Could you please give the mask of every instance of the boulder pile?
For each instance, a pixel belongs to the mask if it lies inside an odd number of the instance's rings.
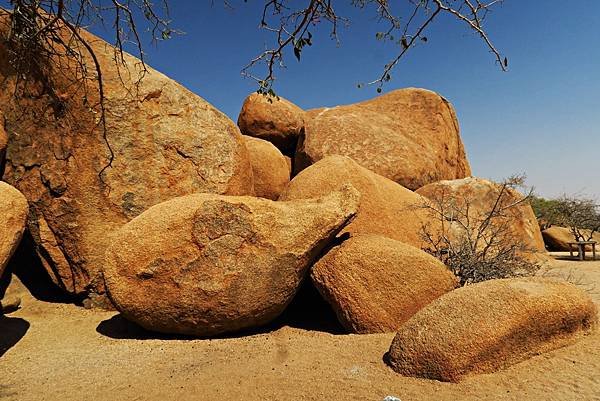
[[[0,46],[0,211],[0,276],[26,228],[50,277],[64,292],[107,301],[129,320],[151,331],[207,337],[255,328],[275,320],[288,306],[304,282],[315,287],[349,333],[397,332],[387,358],[394,370],[405,375],[455,382],[474,373],[490,372],[569,343],[595,327],[598,313],[589,296],[568,283],[538,278],[495,280],[456,289],[460,281],[436,256],[447,261],[427,247],[442,226],[454,227],[456,220],[431,216],[426,207],[442,193],[462,208],[466,200],[474,218],[480,218],[493,206],[498,184],[471,176],[454,109],[444,97],[424,89],[406,88],[355,104],[304,111],[286,99],[253,94],[245,100],[236,125],[217,108],[150,67],[142,81],[137,82],[140,60],[128,55],[115,67],[113,47],[91,34],[82,31],[102,68],[104,96],[72,84],[75,71],[53,72],[51,89],[33,76],[26,96],[13,96],[11,89],[19,78],[6,60],[7,49]],[[546,251],[530,205],[523,203],[508,211],[510,239],[540,254]],[[520,196],[508,190],[505,199],[510,204]],[[104,104],[101,114],[91,105]]]

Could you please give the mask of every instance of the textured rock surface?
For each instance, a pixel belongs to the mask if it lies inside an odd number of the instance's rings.
[[[352,158],[361,165],[406,187],[413,190],[429,183],[445,179],[463,178],[470,175],[470,169],[459,133],[458,123],[452,105],[436,93],[423,89],[408,88],[394,91],[370,100],[350,105],[319,109],[308,113],[304,138],[299,141],[294,169],[299,170],[308,166],[329,155],[344,155]]]
[[[549,251],[565,252],[569,252],[569,242],[575,242],[575,238],[568,227],[553,226],[541,232],[542,234],[543,240]],[[596,241],[600,244],[600,234],[595,233],[592,240]],[[577,251],[577,247],[575,246],[570,247],[573,251]],[[592,250],[591,246],[586,246],[586,250]]]
[[[291,166],[289,158],[285,156],[270,142],[260,139],[247,136],[244,136],[245,143],[248,150],[253,172],[254,182],[254,190],[256,196],[274,200],[277,200],[279,196],[290,180]]]
[[[5,154],[8,141],[8,137],[4,128],[4,119],[2,111],[0,109],[0,179],[4,170]]]
[[[595,304],[587,293],[564,281],[537,278],[493,280],[460,288],[439,298],[412,317],[398,332],[392,343],[388,356],[392,368],[403,375],[455,382],[470,374],[492,372],[519,362],[537,354],[555,349],[573,342],[577,335],[589,332],[597,323],[597,312]]]
[[[419,249],[385,237],[367,234],[352,237],[330,251],[314,265],[311,271],[312,281],[323,296],[331,305],[343,326],[349,331],[359,333],[367,333],[396,331],[399,327],[420,309],[443,294],[456,288],[458,281],[442,262]]]
[[[325,195],[337,189],[342,185],[348,183],[358,189],[361,194],[361,200],[357,218],[343,231],[355,234],[379,234],[420,248],[422,244],[420,234],[422,223],[428,218],[423,211],[417,209],[426,201],[421,196],[384,177],[380,176],[361,166],[348,157],[342,156],[331,156],[325,158],[304,170],[292,180],[280,197],[280,200],[307,199]]]
[[[454,199],[459,210],[466,210],[464,205],[469,204],[469,213],[472,219],[482,221],[492,208],[499,195],[500,185],[484,179],[472,177],[462,179],[442,181],[430,184],[418,189],[416,193],[431,199]],[[545,253],[545,246],[536,217],[529,203],[523,203],[506,211],[511,219],[510,231],[515,239],[531,251]],[[515,190],[509,190],[502,198],[501,203],[506,206],[519,200],[524,197]]]
[[[289,202],[277,202],[257,198],[196,194],[178,198],[154,206],[124,226],[114,237],[108,250],[104,275],[111,299],[124,316],[148,329],[162,332],[209,336],[265,324],[280,314],[295,294],[310,264],[319,252],[356,213],[359,193],[350,186],[319,200]]]
[[[29,227],[47,270],[55,282],[69,292],[103,291],[99,274],[109,234],[151,206],[177,196],[198,192],[233,194],[252,194],[252,175],[249,159],[240,132],[233,122],[204,100],[151,68],[137,87],[139,60],[125,54],[126,66],[115,64],[113,47],[88,33],[82,32],[93,48],[102,68],[106,113],[106,133],[99,119],[99,111],[91,106],[98,103],[99,95],[92,80],[88,84],[85,103],[82,85],[73,85],[64,59],[61,71],[52,75],[54,92],[49,93],[33,80],[28,81],[27,94],[16,103],[12,96],[15,76],[6,60],[6,49],[0,48],[0,108],[4,112],[8,137],[7,160],[4,179],[20,190],[31,203]],[[109,145],[114,154],[111,164]]]
[[[7,264],[17,247],[20,241],[25,228],[28,214],[28,203],[24,196],[17,190],[13,187],[4,182],[0,182],[0,277],[1,277]]]
[[[238,118],[238,125],[242,133],[246,135],[263,139],[272,143],[286,155],[291,155],[295,150],[298,138],[304,128],[304,111],[293,103],[281,97],[275,98],[253,93],[246,98],[244,102]]]

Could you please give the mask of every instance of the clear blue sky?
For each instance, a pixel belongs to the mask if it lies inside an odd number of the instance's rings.
[[[495,179],[525,171],[529,182],[543,196],[556,196],[563,192],[600,196],[600,0],[569,2],[557,0],[535,1],[506,0],[487,20],[487,28],[495,43],[509,58],[510,73],[501,72],[481,41],[453,19],[439,19],[428,32],[428,43],[411,51],[383,90],[412,86],[427,88],[438,92],[450,100],[457,110],[463,138],[474,175]],[[173,25],[187,33],[155,47],[146,46],[149,63],[209,101],[235,121],[244,98],[256,88],[254,83],[240,76],[240,70],[263,47],[266,36],[258,28],[262,2],[254,0],[246,3],[233,0],[234,10],[225,9],[219,1],[185,0],[171,0]],[[300,64],[290,54],[287,59],[288,69],[278,72],[277,93],[305,108],[351,103],[376,96],[375,88],[358,89],[355,84],[375,78],[395,51],[374,38],[378,28],[371,14],[358,13],[347,5],[351,2],[339,0],[338,12],[356,18],[350,27],[340,31],[341,46],[337,47],[324,30],[317,32],[316,43],[305,51]]]

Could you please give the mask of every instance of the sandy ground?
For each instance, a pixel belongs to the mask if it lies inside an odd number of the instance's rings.
[[[22,309],[0,319],[0,400],[319,400],[381,400],[390,394],[403,400],[600,400],[600,332],[587,336],[575,344],[534,358],[497,373],[472,377],[458,384],[453,384],[403,377],[390,370],[382,360],[394,335],[338,335],[337,326],[324,324],[311,327],[302,319],[285,317],[270,327],[258,332],[210,340],[161,337],[142,330],[124,321],[117,313],[86,309],[74,305],[39,301],[25,293]],[[552,274],[568,276],[590,291],[596,302],[600,304],[600,262],[555,261]]]

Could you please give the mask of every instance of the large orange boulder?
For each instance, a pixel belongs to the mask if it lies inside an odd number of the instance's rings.
[[[249,328],[268,323],[282,312],[294,296],[309,267],[321,251],[353,217],[357,210],[359,193],[351,187],[346,187],[341,191],[319,199],[288,202],[276,202],[260,198],[197,194],[177,198],[152,207],[127,224],[115,234],[108,249],[104,274],[110,297],[119,311],[127,318],[150,330],[162,332],[207,336]]]
[[[151,206],[177,196],[199,192],[240,195],[253,193],[252,170],[243,138],[235,124],[215,107],[159,72],[149,67],[141,81],[140,60],[127,54],[116,64],[114,47],[82,30],[81,34],[92,48],[101,66],[104,93],[105,125],[98,105],[100,100],[97,82],[92,78],[85,82],[75,80],[74,64],[65,58],[53,61],[60,62],[61,68],[50,70],[50,85],[44,85],[33,75],[28,78],[26,86],[19,86],[15,97],[16,73],[7,62],[7,49],[0,46],[0,108],[4,113],[8,142],[4,180],[18,188],[30,202],[31,212],[28,225],[48,273],[57,284],[70,293],[103,292],[102,281],[99,277],[109,234]],[[92,75],[95,68],[87,52],[83,60]]]
[[[446,381],[456,382],[471,374],[492,372],[522,361],[540,353],[552,350],[571,343],[579,335],[588,333],[597,323],[597,308],[586,292],[564,281],[538,278],[492,280],[460,288],[442,296],[421,310],[400,328],[391,345],[388,355],[388,361],[394,370],[404,375]]]
[[[513,207],[506,207],[523,199],[523,195],[517,191],[507,188],[503,191],[501,185],[488,180],[472,177],[462,179],[441,181],[424,186],[416,191],[420,195],[435,201],[453,202],[448,206],[464,214],[467,210],[474,229],[478,223],[483,222],[498,199],[500,208],[507,208],[502,214],[507,217],[504,221],[508,222],[507,233],[516,243],[523,246],[523,251],[545,253],[545,248],[543,238],[533,210],[528,202],[523,202]],[[455,225],[456,229],[460,232],[461,228]]]
[[[413,315],[436,298],[457,287],[458,280],[443,263],[434,257],[414,247],[382,236],[366,234],[352,237],[332,249],[314,265],[311,271],[312,281],[323,297],[329,302],[342,324],[348,331],[357,333],[394,332]]]
[[[260,139],[247,136],[244,136],[245,143],[248,150],[253,172],[254,182],[254,190],[256,196],[274,200],[277,200],[283,190],[290,181],[291,169],[291,165],[290,158],[284,155],[270,142]]]
[[[25,229],[29,206],[27,200],[18,190],[4,182],[0,182],[0,277],[1,277],[7,264],[20,242],[22,236]]]
[[[238,125],[242,134],[266,140],[272,143],[286,155],[292,155],[296,147],[299,136],[304,129],[305,119],[305,114],[303,110],[291,102],[281,97],[276,97],[253,93],[246,98],[244,102],[238,118]]]
[[[294,169],[300,170],[330,155],[348,155],[362,166],[413,190],[429,183],[445,179],[463,178],[470,175],[470,169],[459,133],[458,122],[453,108],[447,100],[435,93],[424,89],[407,88],[393,91],[379,97],[356,104],[319,109],[308,113],[304,136],[298,144]]]
[[[423,244],[421,233],[422,226],[429,219],[422,207],[426,199],[394,182],[363,167],[348,157],[342,156],[329,156],[309,167],[293,178],[280,197],[280,200],[304,199],[320,197],[338,189],[341,185],[350,184],[356,188],[362,194],[357,218],[342,231],[353,234],[377,234],[404,242],[420,249]]]

